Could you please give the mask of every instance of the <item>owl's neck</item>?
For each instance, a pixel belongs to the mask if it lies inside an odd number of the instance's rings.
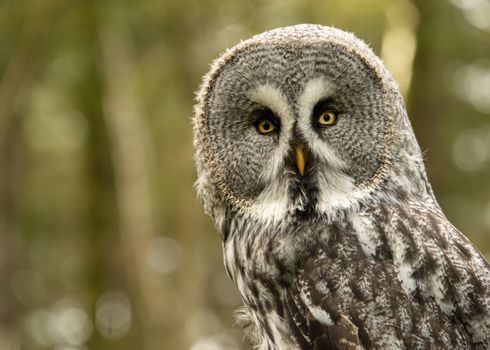
[[[402,135],[397,143],[397,151],[392,154],[391,164],[388,168],[383,181],[376,189],[371,192],[372,197],[370,201],[384,205],[397,205],[411,203],[429,204],[435,209],[442,212],[434,194],[428,179],[423,160],[419,147],[412,134]]]
[[[404,164],[403,167],[389,169],[385,179],[377,188],[365,193],[358,202],[355,197],[348,194],[349,198],[344,201],[338,201],[344,205],[338,208],[329,208],[331,215],[325,215],[321,211],[305,214],[290,212],[278,219],[271,219],[263,216],[254,216],[255,213],[246,213],[229,209],[219,210],[219,217],[214,217],[222,234],[225,263],[228,272],[240,288],[244,280],[255,278],[278,281],[287,287],[291,276],[295,276],[299,265],[306,254],[319,242],[327,242],[332,229],[356,224],[354,218],[365,215],[367,211],[377,207],[393,207],[413,205],[429,205],[442,213],[431,188],[421,158],[411,156],[407,151],[397,155],[399,164]]]
[[[272,279],[284,286],[288,285],[290,277],[296,273],[302,258],[319,241],[328,241],[328,222],[318,217],[313,217],[306,219],[300,219],[292,216],[280,221],[265,224],[261,221],[247,215],[232,214],[228,221],[228,236],[223,244],[225,265],[228,272],[240,288],[241,278],[248,280],[252,278],[262,280]]]
[[[389,159],[383,183],[371,193],[373,197],[378,203],[385,204],[406,204],[407,202],[429,204],[434,208],[442,213],[442,211],[435,197],[427,176],[422,153],[405,110],[401,96],[397,94],[399,112],[397,116],[398,120],[396,122],[399,126],[393,136],[387,157]]]

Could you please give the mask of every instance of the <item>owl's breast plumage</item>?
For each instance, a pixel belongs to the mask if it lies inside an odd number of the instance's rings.
[[[276,229],[270,226],[266,234],[255,228],[250,219],[232,226],[239,231],[231,232],[230,241],[225,243],[225,260],[240,290],[245,304],[259,328],[262,348],[309,349],[457,349],[487,348],[490,328],[488,321],[490,294],[486,263],[463,236],[436,212],[428,212],[414,205],[399,207],[377,205],[356,214],[341,223],[326,223],[319,220],[303,225],[282,225]]]

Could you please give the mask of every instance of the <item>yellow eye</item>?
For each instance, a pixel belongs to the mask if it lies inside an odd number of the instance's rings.
[[[318,123],[321,125],[328,126],[335,124],[337,117],[336,113],[332,111],[328,111],[321,113],[318,119]]]
[[[273,132],[276,128],[276,126],[270,120],[266,119],[262,119],[257,122],[256,127],[259,133],[263,134],[267,134]]]

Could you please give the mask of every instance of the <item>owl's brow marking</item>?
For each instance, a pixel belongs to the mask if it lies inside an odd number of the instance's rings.
[[[281,119],[288,118],[292,115],[292,111],[289,107],[287,100],[283,93],[276,87],[269,84],[263,84],[265,85],[260,85],[253,89],[248,95],[251,100],[265,107],[270,109],[273,113]]]
[[[304,88],[298,100],[299,110],[299,115],[302,117],[307,116],[311,116],[314,107],[320,100],[324,100],[332,97],[335,91],[335,85],[329,81],[324,78],[316,78],[310,80],[306,83]]]
[[[330,148],[327,144],[319,139],[315,130],[312,129],[311,117],[315,106],[319,101],[331,98],[335,91],[334,85],[329,81],[324,78],[316,78],[310,80],[306,83],[302,92],[298,99],[298,116],[299,114],[298,124],[299,130],[303,133],[303,137],[308,140],[312,151],[317,157],[325,162],[330,167],[332,167],[338,170],[345,169],[347,166],[346,162],[339,157],[334,150]]]

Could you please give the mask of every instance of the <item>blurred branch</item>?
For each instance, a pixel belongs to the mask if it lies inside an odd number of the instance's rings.
[[[50,1],[34,1],[28,9],[37,15],[25,23],[23,30],[18,36],[17,40],[18,44],[13,50],[0,81],[0,151],[4,148],[5,136],[9,128],[16,113],[18,102],[29,82],[39,58],[38,54],[41,50],[42,41],[46,35],[52,28],[53,20],[59,8],[60,0],[54,0]]]
[[[417,45],[416,29],[420,18],[416,6],[409,0],[394,0],[385,8],[387,23],[383,36],[381,52],[381,57],[384,62],[396,81],[398,82],[402,95],[406,100],[412,79],[414,59]]]
[[[163,332],[151,331],[151,327],[161,327],[161,323],[176,316],[171,305],[165,302],[165,290],[161,275],[151,270],[146,263],[146,256],[156,234],[155,221],[152,210],[150,167],[152,163],[148,145],[149,134],[138,107],[137,99],[134,92],[132,74],[134,67],[123,32],[115,16],[105,15],[100,26],[100,42],[102,50],[102,66],[106,84],[106,95],[103,103],[111,144],[119,213],[119,227],[128,271],[127,275],[137,301],[145,329],[143,343],[145,349],[161,349],[165,339],[159,339]]]
[[[32,74],[35,63],[32,59],[36,50],[36,44],[39,40],[37,32],[35,35],[31,36],[25,41],[19,44],[8,61],[6,69],[0,82],[0,151],[4,148],[6,134],[12,122],[17,107],[17,103]]]
[[[21,123],[15,118],[20,116],[19,109],[19,102],[28,87],[36,67],[39,63],[39,54],[42,48],[43,40],[52,27],[52,23],[58,9],[60,1],[38,1],[30,4],[29,10],[37,14],[33,19],[27,20],[28,14],[23,12],[25,17],[21,27],[22,31],[17,34],[15,38],[16,45],[12,50],[0,79],[0,278],[0,349],[20,350],[22,346],[19,321],[20,314],[25,311],[13,294],[11,287],[12,276],[18,268],[24,264],[26,255],[16,218],[18,209],[17,202],[19,198],[20,187],[17,183],[20,163],[18,155],[21,136]]]

